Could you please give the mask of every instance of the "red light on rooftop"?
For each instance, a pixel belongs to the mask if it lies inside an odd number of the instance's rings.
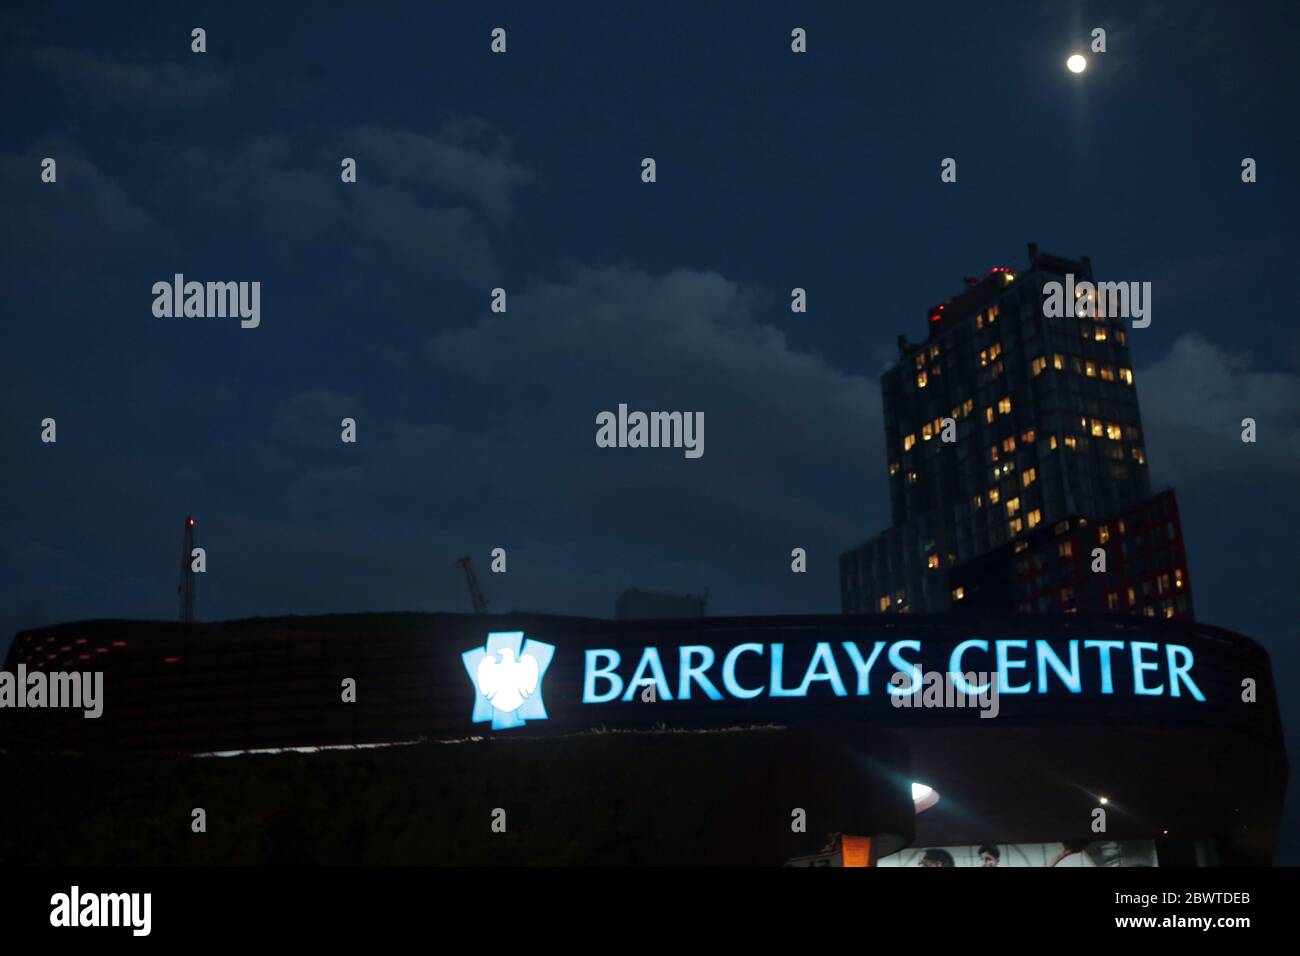
[[[186,523],[190,526],[194,526],[196,521],[192,518],[188,518]]]
[[[119,640],[112,642],[112,646],[118,648],[126,646],[127,642]]]
[[[179,663],[182,659],[179,657],[168,657],[163,659],[164,664],[172,664]]]

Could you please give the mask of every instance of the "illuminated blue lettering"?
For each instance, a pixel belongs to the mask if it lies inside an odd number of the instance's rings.
[[[750,699],[760,696],[766,688],[748,689],[743,687],[737,682],[735,674],[737,660],[740,654],[747,652],[755,653],[761,656],[763,652],[763,645],[755,643],[745,643],[732,648],[725,657],[723,667],[723,683],[728,693],[737,698],[744,699]]]
[[[697,682],[711,700],[722,700],[723,696],[704,672],[714,664],[715,656],[712,647],[700,645],[681,646],[679,653],[679,680],[678,700],[687,700],[691,698],[691,680]],[[700,661],[699,665],[692,665],[691,657],[699,655]]]
[[[718,659],[713,645],[676,645],[678,669],[671,688],[658,647],[643,647],[635,673],[628,679],[619,674],[623,655],[613,648],[586,648],[582,698],[584,705],[633,700],[639,689],[652,684],[660,700],[681,700],[702,699],[809,698],[815,683],[825,682],[835,697],[870,696],[872,671],[884,651],[891,670],[907,676],[893,679],[886,685],[890,697],[913,697],[923,690],[922,640],[871,641],[816,642],[799,684],[786,686],[785,643],[742,643],[728,649],[722,662],[720,682],[712,674]],[[1133,674],[1132,693],[1141,696],[1165,696],[1165,684],[1154,682],[1152,674],[1168,667],[1168,696],[1207,700],[1194,678],[1195,654],[1189,646],[1165,643],[1162,662],[1161,642],[1085,639],[966,639],[951,647],[947,673],[955,692],[973,697],[993,692],[1046,695],[1054,692],[1053,679],[1069,694],[1083,693],[1082,649],[1096,651],[1100,694],[1111,695],[1116,692],[1115,652],[1128,651]],[[750,687],[740,685],[736,674],[743,654],[768,655],[769,682]],[[993,658],[996,677],[977,685],[968,670],[981,672],[989,668],[965,664],[971,651]],[[838,642],[857,675],[855,692],[847,689],[835,646]],[[1012,681],[1016,671],[1026,671],[1019,683]],[[1087,674],[1092,693],[1093,668]]]
[[[835,662],[830,644],[822,642],[817,644],[803,682],[798,691],[798,696],[806,696],[813,680],[824,680],[829,682],[836,696],[842,697],[847,695]],[[825,670],[818,672],[819,663]]]
[[[1097,648],[1098,652],[1102,678],[1101,689],[1101,694],[1113,694],[1113,684],[1111,664],[1111,651],[1118,649],[1122,649],[1125,643],[1121,641],[1099,640],[1086,640],[1083,645],[1085,649]]]
[[[612,649],[588,649],[585,656],[586,661],[583,699],[583,703],[604,703],[616,699],[623,690],[623,681],[616,672],[621,659],[619,653]],[[608,693],[597,695],[595,691],[595,682],[598,677],[609,681],[610,689]],[[606,665],[602,668],[595,668],[595,662],[602,658]]]
[[[1048,665],[1054,671],[1068,690],[1072,693],[1081,693],[1081,679],[1078,640],[1069,641],[1070,664],[1068,671],[1063,663],[1045,639],[1035,641],[1038,661],[1038,693],[1043,694],[1048,692],[1047,673]]]
[[[1159,649],[1159,645],[1151,642],[1134,642],[1130,643],[1133,667],[1134,687],[1135,693],[1139,695],[1160,696],[1165,692],[1163,683],[1154,688],[1148,688],[1145,683],[1143,672],[1158,670],[1159,665],[1155,663],[1148,663],[1142,660],[1143,653],[1147,651],[1155,651]]]
[[[977,695],[989,692],[990,684],[974,686],[965,678],[962,668],[962,658],[967,649],[977,648],[987,653],[988,649],[988,641],[979,639],[972,639],[961,642],[951,652],[948,669],[950,678],[956,691],[968,695]]]
[[[885,644],[882,640],[874,643],[870,657],[864,660],[858,646],[853,642],[843,642],[842,646],[848,654],[857,672],[858,678],[856,696],[866,696],[870,694],[869,677],[871,669]]]
[[[653,647],[648,647],[643,650],[643,655],[622,699],[626,701],[632,700],[638,687],[643,685],[654,684],[659,698],[666,701],[672,701],[672,697],[657,649]],[[653,671],[653,679],[644,676],[647,670]]]
[[[1029,682],[1014,686],[1010,683],[1008,672],[1012,669],[1027,669],[1028,665],[1025,660],[1010,660],[1007,651],[1012,648],[1019,649],[1027,649],[1028,642],[1023,640],[998,640],[996,644],[996,657],[997,661],[999,692],[1009,694],[1024,694],[1030,692],[1032,686]]]
[[[791,697],[804,696],[805,692],[799,689],[788,689],[782,686],[782,680],[784,645],[780,643],[770,645],[771,674],[769,692],[772,697]]]
[[[909,684],[905,687],[895,684],[891,681],[887,688],[892,696],[908,696],[914,694],[920,687],[922,678],[920,665],[908,662],[901,655],[901,650],[910,649],[919,652],[921,648],[920,642],[915,640],[907,640],[893,643],[889,648],[888,659],[895,672],[907,672],[909,676]]]
[[[1206,701],[1205,697],[1191,678],[1190,671],[1194,663],[1193,652],[1184,645],[1166,644],[1167,659],[1170,672],[1170,697],[1181,697],[1180,680],[1186,683],[1191,694],[1197,701]],[[1177,657],[1182,659],[1181,665],[1177,662]]]

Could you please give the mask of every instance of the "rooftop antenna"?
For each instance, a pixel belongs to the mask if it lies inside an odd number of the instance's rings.
[[[180,575],[178,588],[179,602],[179,620],[187,625],[194,622],[196,591],[195,575],[192,567],[192,556],[195,545],[194,540],[195,519],[188,514],[184,525]]]

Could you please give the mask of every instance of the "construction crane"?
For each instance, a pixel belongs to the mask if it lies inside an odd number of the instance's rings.
[[[190,515],[185,519],[180,572],[180,581],[177,589],[179,597],[179,618],[182,623],[193,623],[195,610],[196,588],[195,574],[192,567],[192,556],[194,548],[194,535],[195,519]]]
[[[487,612],[488,600],[479,587],[471,558],[466,556],[454,561],[454,566],[461,568],[464,572],[469,590],[474,613],[481,614]]]

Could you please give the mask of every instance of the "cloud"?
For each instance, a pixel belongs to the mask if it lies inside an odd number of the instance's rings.
[[[1194,332],[1179,336],[1167,355],[1136,375],[1153,478],[1157,485],[1174,484],[1209,490],[1208,484],[1238,488],[1300,479],[1300,424],[1295,414],[1300,407],[1300,377],[1289,373],[1256,371],[1250,352],[1229,352]],[[1241,442],[1242,420],[1249,417],[1257,422],[1257,443]]]
[[[293,447],[300,454],[336,450],[335,446],[341,442],[342,422],[344,418],[364,417],[365,404],[359,399],[326,390],[312,390],[294,395],[284,403],[272,425],[272,437],[278,446]]]
[[[450,562],[463,553],[484,557],[494,546],[508,549],[510,573],[483,582],[496,607],[607,615],[618,592],[629,586],[696,592],[711,585],[714,612],[834,611],[838,607],[837,554],[883,524],[887,509],[877,385],[795,348],[761,311],[768,297],[716,273],[679,270],[662,274],[615,266],[581,269],[560,280],[534,283],[511,294],[507,314],[483,314],[429,340],[420,360],[408,364],[395,393],[368,389],[364,402],[336,392],[306,392],[284,402],[257,443],[240,442],[248,477],[268,492],[254,508],[212,505],[237,534],[238,594],[251,610],[413,606],[461,608],[465,592]],[[623,402],[641,409],[705,412],[705,457],[688,461],[679,449],[602,449],[595,446],[596,414]],[[339,442],[339,417],[356,409],[358,442]],[[790,550],[808,549],[809,574],[790,573]]]
[[[439,207],[422,202],[412,191],[394,186],[376,186],[350,204],[347,217],[358,235],[366,239],[377,267],[396,263],[413,273],[420,274],[433,270],[445,278],[474,285],[484,285],[496,274],[495,256],[482,219],[473,210],[462,207]]]
[[[227,101],[233,84],[233,76],[230,72],[211,68],[200,55],[184,62],[134,63],[53,46],[34,49],[28,56],[33,66],[50,71],[68,90],[78,96],[132,108],[155,110],[191,109]]]
[[[0,153],[0,180],[11,185],[0,193],[0,242],[8,259],[57,274],[65,284],[69,269],[82,273],[131,262],[137,257],[161,250],[171,241],[169,231],[152,213],[130,197],[117,178],[102,170],[74,144],[57,141],[41,143],[24,153]],[[50,184],[41,182],[41,161],[47,156],[57,160],[57,182]]]
[[[204,224],[203,237],[209,243],[246,245],[251,237],[270,243],[270,251],[284,262],[300,262],[305,248],[314,248],[334,259],[343,254],[358,268],[390,270],[393,264],[402,266],[407,276],[432,277],[480,286],[497,272],[490,229],[509,216],[515,191],[530,180],[530,174],[504,156],[504,141],[480,132],[483,148],[467,145],[463,124],[429,135],[368,126],[341,135],[337,152],[274,135],[249,138],[233,147],[151,147],[155,159],[167,173],[156,198],[173,216]],[[345,185],[339,180],[342,156],[358,157],[358,183]]]
[[[514,191],[532,180],[533,175],[506,157],[507,142],[489,127],[479,122],[462,121],[444,127],[437,137],[374,126],[361,126],[348,137],[367,176],[376,168],[380,175],[403,183],[429,186],[453,196],[467,198],[498,221],[509,217]]]
[[[764,590],[740,583],[757,566],[769,569],[771,607],[815,607],[788,571],[790,548],[806,547],[819,567],[819,580],[833,583],[837,552],[873,529],[866,518],[869,477],[875,474],[884,493],[878,388],[866,378],[838,371],[819,356],[792,348],[780,330],[757,315],[765,297],[716,273],[679,270],[658,276],[621,266],[579,269],[568,281],[539,283],[513,296],[506,314],[488,314],[462,329],[433,337],[426,351],[439,380],[481,396],[483,440],[495,440],[503,456],[489,462],[495,491],[520,509],[517,519],[534,533],[587,555],[568,568],[573,576],[606,571],[602,540],[616,541],[631,556],[622,574],[626,583],[697,588],[708,573],[717,593]],[[689,462],[676,450],[597,449],[594,442],[596,415],[625,401],[633,409],[705,412],[705,455]],[[675,581],[654,580],[656,569],[672,566]],[[834,596],[819,592],[824,609],[834,609]]]

